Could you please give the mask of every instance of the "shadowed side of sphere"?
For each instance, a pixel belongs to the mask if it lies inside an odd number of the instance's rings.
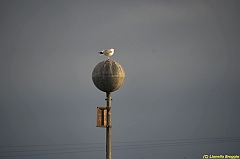
[[[104,92],[111,92],[115,91],[121,87],[124,81],[125,75],[125,73],[121,65],[115,61],[108,59],[110,60],[105,60],[97,64],[94,69],[92,73],[92,79],[95,86],[100,90]]]

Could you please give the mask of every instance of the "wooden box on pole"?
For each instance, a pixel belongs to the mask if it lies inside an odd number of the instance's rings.
[[[107,125],[107,108],[105,107],[97,107],[97,118],[96,125],[97,127],[101,127],[105,128]]]

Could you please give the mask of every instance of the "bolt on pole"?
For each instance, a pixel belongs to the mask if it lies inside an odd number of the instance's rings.
[[[111,151],[112,147],[112,140],[111,142],[112,138],[111,131],[112,126],[111,119],[111,100],[112,100],[111,96],[111,92],[107,92],[106,94],[107,108],[107,120],[106,135],[106,159],[112,159],[112,155]]]

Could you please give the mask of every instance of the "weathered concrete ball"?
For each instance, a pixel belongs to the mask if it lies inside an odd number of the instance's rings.
[[[96,65],[92,73],[92,79],[95,86],[100,90],[104,92],[112,92],[118,90],[122,85],[124,81],[125,75],[124,69],[123,68],[120,64],[115,61],[109,59],[101,62]]]

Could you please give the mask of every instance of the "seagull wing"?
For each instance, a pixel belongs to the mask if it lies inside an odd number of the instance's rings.
[[[112,53],[112,51],[110,50],[105,50],[106,53]]]

